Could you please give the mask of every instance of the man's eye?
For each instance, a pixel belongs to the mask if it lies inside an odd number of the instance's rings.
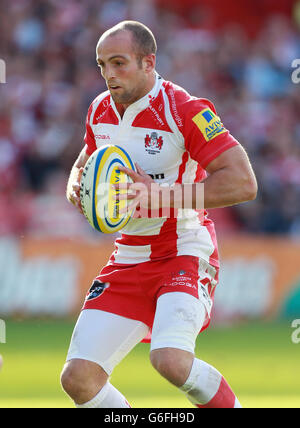
[[[116,62],[116,65],[120,66],[124,64],[121,62]]]

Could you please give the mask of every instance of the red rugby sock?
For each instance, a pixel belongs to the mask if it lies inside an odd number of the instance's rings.
[[[189,400],[198,408],[242,408],[236,396],[223,376],[215,368],[204,362],[195,358],[193,364],[190,374],[185,384],[180,388],[186,395]]]

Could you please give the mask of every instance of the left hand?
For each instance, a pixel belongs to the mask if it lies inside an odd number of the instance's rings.
[[[116,191],[121,190],[125,190],[128,192],[122,193],[115,194],[115,199],[127,201],[127,206],[120,210],[120,215],[133,210],[135,210],[138,206],[140,210],[159,209],[160,195],[161,187],[136,163],[136,168],[137,172],[134,171],[125,167],[120,166],[119,169],[133,179],[133,183],[124,183],[114,184],[113,187]]]

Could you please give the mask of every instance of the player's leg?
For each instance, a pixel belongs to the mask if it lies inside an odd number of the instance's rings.
[[[241,407],[235,395],[222,375],[212,366],[196,358],[194,352],[196,338],[204,323],[206,316],[206,310],[204,304],[192,295],[181,292],[170,292],[159,296],[152,334],[151,351],[150,358],[153,365],[161,375],[183,391],[191,402],[197,407],[220,408],[228,408]]]
[[[107,383],[109,376],[98,364],[88,360],[78,358],[73,358],[65,363],[61,376],[61,383],[64,390],[74,401],[78,405],[88,402],[97,395],[101,388]]]
[[[144,323],[126,318],[113,314],[95,309],[87,309],[82,311],[79,317],[73,333],[66,363],[61,376],[61,382],[63,387],[66,392],[74,401],[77,407],[90,408],[113,408],[130,407],[124,396],[115,388],[109,382],[109,378],[114,368],[133,348],[138,343],[147,335],[149,329]]]

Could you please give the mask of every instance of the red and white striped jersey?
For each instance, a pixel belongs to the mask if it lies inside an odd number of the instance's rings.
[[[97,148],[107,144],[115,144],[125,149],[131,157],[137,163],[160,184],[189,183],[201,182],[206,176],[205,167],[224,151],[239,144],[224,127],[218,116],[212,103],[206,99],[195,98],[180,87],[157,76],[155,85],[148,94],[129,106],[121,117],[109,91],[100,94],[91,104],[87,115],[85,141],[87,154],[91,155]],[[172,257],[178,255],[190,255],[199,257],[214,266],[219,267],[217,244],[214,225],[205,212],[204,220],[200,221],[199,213],[195,210],[184,211],[176,218],[132,218],[121,232],[121,237],[115,240],[115,250],[110,259],[110,264],[133,264]]]

